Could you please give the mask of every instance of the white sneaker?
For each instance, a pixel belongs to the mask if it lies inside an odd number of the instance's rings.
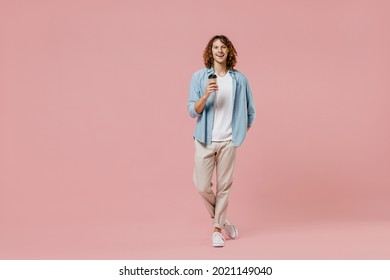
[[[232,239],[236,239],[238,236],[238,230],[233,226],[235,225],[229,224],[225,224],[225,226],[223,228],[224,231],[228,237]]]
[[[224,238],[222,234],[218,232],[214,232],[212,236],[212,245],[215,247],[223,247],[224,245],[225,238]]]

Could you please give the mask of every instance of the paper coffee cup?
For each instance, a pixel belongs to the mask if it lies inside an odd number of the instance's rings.
[[[209,81],[217,83],[217,75],[213,73],[214,74],[210,74],[208,77]]]

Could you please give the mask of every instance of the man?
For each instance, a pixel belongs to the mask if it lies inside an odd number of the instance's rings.
[[[188,109],[190,116],[197,119],[194,135],[195,151],[194,182],[213,220],[212,246],[217,247],[223,247],[225,239],[221,232],[222,228],[226,235],[232,239],[238,238],[238,231],[231,222],[227,220],[226,215],[228,205],[229,193],[233,180],[233,172],[236,154],[236,148],[241,145],[245,138],[247,132],[253,123],[255,116],[255,107],[250,87],[247,78],[241,73],[235,69],[237,52],[229,39],[221,34],[210,39],[204,51],[203,58],[206,67],[194,73],[191,81],[188,102]],[[212,190],[212,176],[216,168],[216,194]],[[212,74],[216,74],[217,78],[213,80]]]

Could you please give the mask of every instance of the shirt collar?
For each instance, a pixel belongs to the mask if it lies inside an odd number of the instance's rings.
[[[228,70],[228,71],[234,80],[236,78],[235,75],[236,70],[232,69]],[[211,68],[207,68],[207,74],[208,76],[213,73],[214,73],[214,69],[212,66]]]

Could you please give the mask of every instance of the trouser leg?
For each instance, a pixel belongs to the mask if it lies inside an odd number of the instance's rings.
[[[236,147],[234,147],[232,141],[220,142],[214,142],[209,147],[195,140],[195,157],[194,182],[211,217],[214,218],[214,226],[220,228],[226,223],[226,217],[229,195],[229,191],[233,181],[233,172],[234,168]],[[211,182],[213,173],[215,166],[217,170],[217,191],[216,195],[212,190],[212,184]]]
[[[217,227],[222,227],[226,222],[226,217],[229,199],[230,190],[233,182],[233,174],[235,162],[236,154],[236,147],[234,147],[232,141],[227,141],[222,144],[216,155],[216,170],[217,184],[216,199],[215,210],[214,225]]]
[[[194,183],[211,217],[214,218],[214,212],[216,200],[216,196],[212,190],[212,177],[215,166],[215,152],[212,148],[205,145],[195,140],[195,152],[194,173],[193,177]]]

